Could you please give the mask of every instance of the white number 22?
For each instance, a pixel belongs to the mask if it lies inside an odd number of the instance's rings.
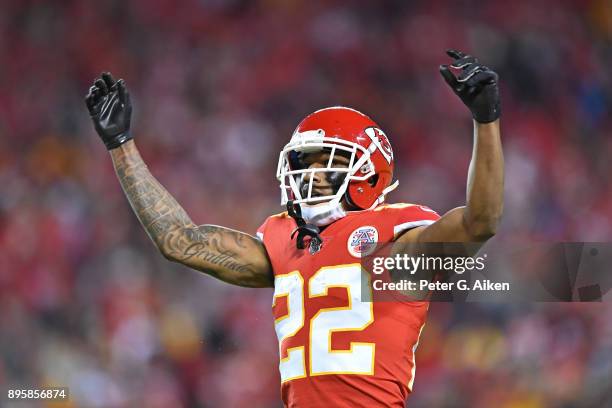
[[[334,332],[363,330],[374,321],[372,299],[361,299],[361,279],[362,269],[360,263],[320,268],[308,281],[308,298],[314,298],[328,295],[328,289],[336,287],[346,288],[348,296],[348,304],[342,307],[322,308],[311,318],[308,337],[309,349],[309,372],[311,376],[333,374],[374,374],[375,343],[351,342],[349,350],[332,350],[331,337]],[[274,306],[278,297],[287,297],[287,314],[275,320],[275,327],[281,352],[279,368],[282,382],[306,376],[305,345],[289,348],[283,358],[282,348],[283,342],[297,333],[305,325],[304,292],[304,280],[298,270],[293,272],[275,277]]]

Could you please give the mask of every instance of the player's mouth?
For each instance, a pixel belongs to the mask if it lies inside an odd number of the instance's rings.
[[[328,188],[324,189],[314,189],[314,187],[309,198],[312,198],[325,197],[330,195],[332,190]],[[307,197],[308,195],[308,187],[306,186],[301,189],[302,197]]]

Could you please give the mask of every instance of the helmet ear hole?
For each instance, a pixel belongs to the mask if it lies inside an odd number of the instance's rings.
[[[362,209],[354,203],[349,192],[349,190],[348,188],[344,196],[345,201],[348,208],[346,208],[347,210],[352,211]]]
[[[369,182],[370,186],[374,187],[377,183],[379,179],[379,175],[377,174],[374,175],[368,179],[368,184]]]

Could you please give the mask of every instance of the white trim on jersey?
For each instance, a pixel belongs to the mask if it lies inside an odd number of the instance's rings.
[[[413,364],[411,372],[411,377],[408,386],[409,391],[412,392],[414,382],[416,373],[416,358],[415,354],[420,340],[420,337],[424,327],[425,327],[425,323],[423,323],[418,334],[416,343],[415,344],[412,349],[412,358]]]
[[[408,230],[416,227],[429,225],[433,224],[436,220],[421,220],[417,221],[413,221],[404,223],[394,226],[394,237],[396,237],[401,233]]]

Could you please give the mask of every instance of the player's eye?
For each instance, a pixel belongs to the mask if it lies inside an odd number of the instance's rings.
[[[333,163],[335,168],[336,167],[348,167],[349,161],[349,159],[342,157],[338,157],[340,158],[334,158]]]
[[[350,160],[350,155],[340,151],[336,151],[331,163],[330,162],[331,153],[326,151],[322,152],[310,153],[301,152],[297,153],[295,162],[298,167],[303,169],[311,167],[315,163],[320,165],[322,167],[326,167],[331,164],[331,167],[348,167]]]
[[[329,154],[321,154],[301,153],[299,156],[299,160],[302,165],[307,168],[316,163],[323,165],[327,164],[329,160]]]
[[[290,165],[293,170],[298,170],[307,168],[309,165],[305,160],[307,155],[306,154],[302,152],[292,151],[291,153],[290,151],[288,158]]]

